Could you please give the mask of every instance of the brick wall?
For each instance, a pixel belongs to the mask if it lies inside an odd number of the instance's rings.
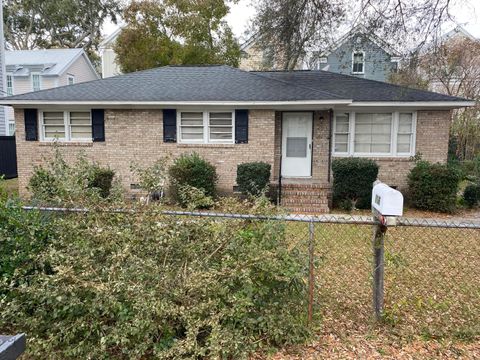
[[[59,145],[62,152],[68,160],[75,159],[77,153],[82,150],[87,157],[103,165],[107,165],[115,170],[125,188],[130,190],[130,184],[137,182],[130,170],[130,165],[134,162],[143,166],[150,164],[160,157],[168,155],[175,157],[183,153],[197,152],[216,166],[219,177],[218,188],[221,192],[231,192],[236,178],[236,168],[239,163],[253,161],[264,161],[273,165],[274,155],[274,111],[268,110],[251,110],[249,116],[249,144],[207,145],[175,144],[163,142],[163,129],[162,110],[105,110],[105,127],[106,141],[91,143],[67,143]],[[53,156],[54,148],[52,143],[35,142],[25,141],[25,131],[23,113],[23,109],[17,109],[15,113],[17,132],[17,153],[20,194],[25,197],[28,193],[26,187],[35,165],[39,165]]]
[[[451,120],[451,111],[447,110],[431,110],[427,111],[417,111],[416,153],[421,153],[423,159],[433,162],[446,162],[448,154],[448,143]],[[407,157],[399,158],[378,157],[373,158],[379,166],[379,179],[390,185],[395,186],[404,191],[407,187],[407,175],[413,166],[413,162]]]
[[[235,182],[237,165],[242,162],[263,161],[272,164],[272,179],[277,182],[279,170],[281,149],[281,113],[270,110],[250,110],[249,143],[236,145],[199,145],[163,143],[162,110],[106,110],[105,119],[106,143],[88,143],[64,144],[60,146],[67,159],[74,159],[78,151],[84,151],[89,158],[114,169],[120,177],[125,188],[129,189],[131,184],[136,182],[130,171],[130,165],[134,162],[144,166],[165,155],[177,156],[182,153],[197,152],[216,166],[219,177],[218,189],[222,192],[230,192]],[[434,162],[443,162],[447,160],[449,129],[451,118],[451,111],[418,111],[417,119],[416,152],[422,153],[424,159]],[[34,167],[52,156],[54,148],[51,143],[33,142],[25,142],[23,109],[15,112],[17,131],[17,151],[20,195],[28,194],[25,189]],[[328,184],[329,114],[325,111],[316,111],[314,115],[313,157],[312,182],[318,184]],[[380,166],[379,178],[385,182],[403,189],[407,186],[406,177],[413,164],[408,158],[373,158]]]

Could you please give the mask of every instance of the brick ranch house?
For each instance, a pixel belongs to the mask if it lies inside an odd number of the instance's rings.
[[[115,170],[120,177],[125,189],[130,190],[136,181],[130,171],[131,162],[146,165],[167,154],[177,156],[182,153],[197,152],[216,166],[219,177],[218,187],[220,192],[233,192],[237,165],[244,162],[263,161],[272,164],[272,183],[281,188],[283,204],[295,211],[328,211],[327,197],[331,188],[331,158],[355,156],[372,158],[380,165],[380,180],[402,189],[406,187],[406,176],[412,165],[411,156],[421,152],[424,159],[435,162],[446,162],[452,109],[474,105],[473,101],[324,71],[248,72],[226,66],[167,66],[53,89],[6,97],[0,103],[15,107],[17,151],[20,195],[28,195],[26,187],[35,165],[52,155],[55,141],[61,146],[67,157],[73,157],[80,151],[84,151],[88,157]]]

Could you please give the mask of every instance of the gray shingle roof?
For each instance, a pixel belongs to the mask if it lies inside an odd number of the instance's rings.
[[[464,99],[392,85],[380,82],[322,71],[260,72],[248,72],[222,65],[212,66],[168,66],[87,82],[8,97],[1,101],[4,105],[10,101],[55,101],[66,102],[70,101],[121,102],[229,102],[256,101],[260,102],[297,101],[333,101],[349,103],[352,98],[355,102],[378,101],[424,102],[429,101],[466,101]]]
[[[355,102],[388,102],[397,101],[401,102],[436,101],[466,101],[466,99],[441,94],[432,92],[414,89],[373,80],[369,80],[356,77],[318,70],[303,70],[299,71],[284,71],[256,72],[256,74],[273,79],[281,80],[314,89],[321,89],[345,98],[351,99]]]
[[[287,101],[310,100],[333,100],[342,99],[339,96],[315,89],[298,86],[279,80],[268,78],[227,66],[166,66],[158,68],[87,82],[14,96],[8,98],[12,100],[103,101],[246,101]]]

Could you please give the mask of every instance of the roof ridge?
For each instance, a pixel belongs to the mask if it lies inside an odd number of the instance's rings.
[[[352,100],[350,99],[346,99],[343,97],[337,94],[321,90],[315,89],[314,88],[302,85],[295,84],[291,82],[283,80],[270,78],[251,71],[248,71],[237,68],[236,68],[226,65],[232,69],[240,71],[247,74],[254,75],[254,76],[259,77],[263,79],[273,80],[287,85],[299,88],[308,89],[309,91],[313,91],[319,94],[322,94],[332,96],[342,100]]]

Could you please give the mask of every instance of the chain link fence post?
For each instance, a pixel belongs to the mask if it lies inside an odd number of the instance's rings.
[[[309,288],[308,311],[308,322],[311,326],[313,318],[313,311],[314,295],[315,285],[314,262],[314,231],[315,229],[313,221],[309,221],[309,242],[308,246],[309,250]]]
[[[373,227],[373,253],[374,257],[373,268],[373,306],[376,319],[378,321],[382,319],[384,304],[384,241],[387,228],[385,225],[379,224],[375,224]]]

